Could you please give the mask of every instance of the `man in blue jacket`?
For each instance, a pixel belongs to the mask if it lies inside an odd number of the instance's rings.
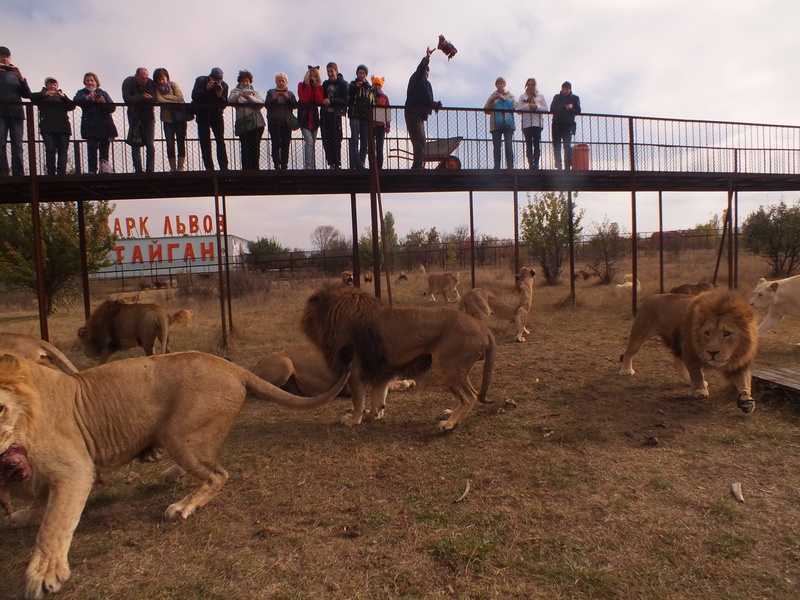
[[[426,139],[425,123],[432,112],[441,108],[442,102],[435,102],[432,87],[428,79],[430,57],[434,50],[427,48],[426,55],[419,64],[416,70],[411,76],[408,83],[405,107],[405,119],[413,149],[413,158],[412,169],[424,169],[424,151]]]
[[[9,165],[7,155],[6,142],[10,135],[11,149],[11,173],[15,176],[24,176],[23,149],[23,139],[24,109],[22,105],[0,105],[0,176],[9,176]],[[11,64],[11,52],[6,46],[0,46],[0,101],[7,102],[21,102],[23,98],[29,98],[31,93],[28,83],[21,73],[18,67]]]

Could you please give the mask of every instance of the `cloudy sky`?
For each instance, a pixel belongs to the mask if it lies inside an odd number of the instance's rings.
[[[81,88],[83,72],[95,71],[115,100],[121,100],[120,83],[139,66],[168,68],[173,79],[189,89],[195,77],[219,65],[232,83],[239,68],[251,69],[259,92],[270,88],[276,71],[288,72],[293,90],[308,65],[336,61],[348,81],[361,62],[386,79],[385,90],[394,104],[404,103],[407,80],[426,50],[443,33],[460,51],[450,63],[439,51],[432,56],[430,80],[436,97],[450,107],[482,107],[497,76],[505,76],[514,95],[522,93],[526,77],[536,77],[541,91],[549,100],[566,78],[571,81],[585,112],[643,116],[800,125],[800,80],[796,64],[800,51],[800,4],[795,0],[630,0],[535,2],[464,2],[332,0],[275,1],[253,0],[192,0],[116,2],[105,0],[5,0],[0,7],[0,44],[10,47],[13,61],[37,90],[47,76],[55,76],[68,94]],[[229,232],[250,239],[275,236],[288,247],[311,248],[310,234],[317,225],[333,225],[346,233],[350,232],[349,197],[312,197],[228,198]],[[434,226],[443,233],[468,224],[468,195],[383,195],[384,210],[393,212],[399,234]],[[673,194],[664,194],[666,228],[689,228],[723,212],[726,194]],[[477,232],[503,237],[513,236],[513,211],[511,194],[474,194]],[[213,213],[213,198],[173,201],[119,202],[116,213],[119,217],[149,215],[151,224],[164,216]],[[630,231],[630,194],[580,194],[577,205],[586,211],[585,223],[611,219]],[[639,231],[657,230],[656,194],[638,194]],[[761,205],[779,201],[781,194],[740,194],[742,216]],[[368,225],[368,197],[359,198],[359,228]],[[784,199],[793,202],[799,198],[795,192]]]

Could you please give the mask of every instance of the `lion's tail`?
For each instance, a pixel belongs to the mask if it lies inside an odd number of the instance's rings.
[[[481,386],[479,393],[478,400],[482,403],[492,403],[491,401],[487,401],[488,390],[490,385],[492,376],[495,350],[495,339],[492,333],[489,330],[489,342],[484,355],[484,362]]]
[[[248,371],[244,371],[244,379],[247,390],[261,398],[291,409],[312,409],[325,404],[337,396],[348,380],[351,372],[348,366],[344,371],[339,379],[330,390],[314,397],[308,397],[296,396],[277,387]]]
[[[41,339],[39,343],[42,348],[55,365],[65,372],[70,374],[74,374],[78,372],[78,370],[68,358],[55,346]]]
[[[162,354],[166,354],[169,353],[168,341],[169,333],[169,321],[168,317],[166,313],[163,309],[157,310],[158,314],[159,325],[162,335],[161,339],[162,345]]]

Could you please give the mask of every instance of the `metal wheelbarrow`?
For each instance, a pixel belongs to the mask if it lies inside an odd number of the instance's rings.
[[[463,138],[462,136],[429,140],[425,142],[423,161],[437,163],[436,169],[451,169],[456,170],[461,169],[461,162],[459,158],[452,154],[458,147]],[[413,160],[413,152],[400,148],[393,148],[390,152],[390,157],[408,160]]]

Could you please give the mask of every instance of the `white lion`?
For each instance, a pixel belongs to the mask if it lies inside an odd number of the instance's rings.
[[[776,327],[786,315],[800,317],[800,275],[772,281],[760,278],[752,294],[749,302],[752,307],[758,310],[767,310],[767,315],[758,327],[758,334],[762,335]]]

